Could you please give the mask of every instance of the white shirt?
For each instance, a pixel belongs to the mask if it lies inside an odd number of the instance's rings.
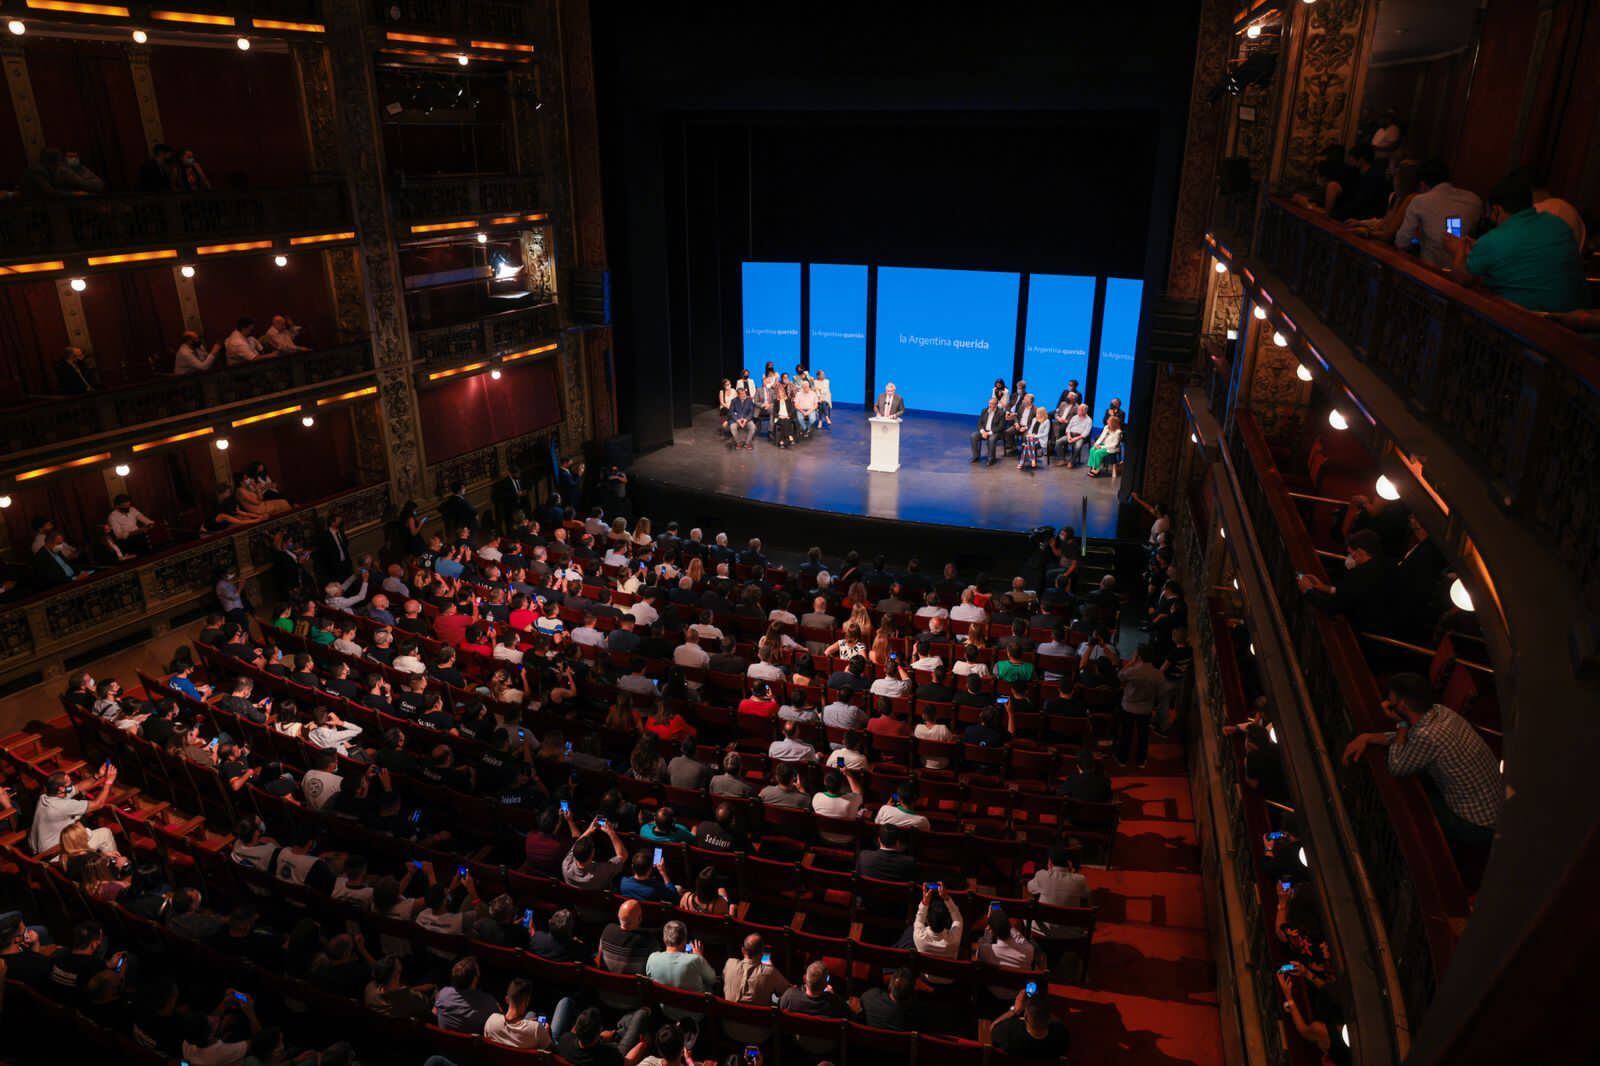
[[[877,824],[882,825],[887,824],[899,827],[925,831],[929,829],[930,825],[928,818],[919,814],[909,813],[890,803],[886,803],[878,808],[875,820]]]
[[[917,739],[948,743],[956,739],[956,735],[943,723],[933,723],[921,722],[913,729],[913,736]],[[924,764],[927,769],[940,770],[948,768],[948,759],[937,757],[925,757]]]
[[[781,668],[773,664],[759,661],[751,664],[747,669],[747,676],[753,679],[769,681],[778,681],[783,680],[784,674]]]
[[[396,671],[414,674],[424,674],[427,666],[416,656],[401,655],[396,657],[391,665]]]
[[[953,621],[962,621],[972,623],[979,623],[986,622],[988,618],[986,611],[975,604],[961,603],[950,609],[949,618]]]
[[[1093,424],[1092,417],[1087,414],[1076,414],[1067,420],[1066,429],[1069,436],[1086,437],[1092,432]]]
[[[940,617],[949,618],[949,611],[940,605],[925,605],[917,610],[916,617]]]
[[[1421,261],[1431,266],[1444,267],[1451,265],[1453,257],[1443,246],[1446,218],[1459,216],[1462,220],[1462,235],[1467,235],[1478,224],[1483,212],[1483,203],[1476,193],[1459,188],[1448,182],[1443,182],[1413,197],[1406,209],[1403,221],[1394,238],[1395,247],[1406,251],[1414,241],[1420,242]]]
[[[552,1046],[548,1026],[541,1026],[535,1016],[525,1015],[514,1022],[509,1022],[504,1013],[497,1012],[489,1016],[484,1025],[483,1039],[496,1044],[525,1049],[545,1050]]]
[[[581,626],[572,630],[569,635],[572,641],[577,644],[599,647],[605,643],[606,635],[593,626]]]
[[[29,847],[36,853],[56,846],[65,827],[79,821],[89,810],[89,802],[83,799],[46,796],[39,799],[29,835]]]
[[[202,357],[193,346],[186,343],[178,347],[175,354],[174,375],[182,375],[203,372],[210,369],[214,362],[216,357],[215,353],[208,353]]]
[[[704,669],[708,667],[710,658],[709,653],[698,644],[685,643],[677,646],[673,653],[673,661],[675,665],[698,669]]]
[[[323,809],[340,792],[343,780],[340,775],[322,770],[308,770],[301,780],[302,793],[308,806],[313,809]]]
[[[287,327],[280,329],[275,326],[269,326],[262,339],[262,345],[269,350],[280,351],[294,351],[298,347],[295,341],[293,327]]]
[[[237,841],[232,845],[231,856],[234,863],[248,869],[265,870],[273,854],[280,847],[274,842],[264,840],[254,844],[247,844]]]
[[[498,643],[493,649],[492,658],[496,660],[507,661],[517,664],[522,664],[525,655],[521,650]]]
[[[957,676],[975,675],[981,678],[987,678],[989,674],[988,664],[981,662],[968,662],[964,660],[959,660],[952,666],[952,673]]]
[[[230,367],[248,364],[261,358],[261,349],[259,341],[253,337],[246,337],[240,330],[236,329],[229,334],[224,343],[224,349],[226,357],[226,364]]]
[[[814,761],[816,754],[815,747],[801,740],[786,737],[773,742],[769,745],[768,758],[776,761],[793,762],[805,762]]]
[[[318,726],[309,731],[307,738],[313,746],[320,748],[333,748],[341,754],[347,753],[349,741],[359,736],[362,731],[361,727],[352,725],[339,727]]]
[[[812,806],[815,813],[823,816],[844,819],[854,819],[859,812],[862,802],[862,796],[858,793],[853,792],[840,796],[832,796],[824,792],[820,792],[812,797]],[[851,837],[843,834],[819,830],[818,835],[825,842],[837,844],[851,842]]]
[[[364,908],[370,908],[374,890],[373,886],[368,885],[351,887],[345,875],[341,875],[336,878],[331,894],[332,898],[352,902]]]
[[[285,848],[278,855],[275,873],[276,878],[291,884],[304,885],[311,870],[319,860],[316,855],[292,850]]]
[[[914,660],[910,667],[915,671],[931,671],[943,665],[943,661],[941,657],[930,654],[930,655]]]
[[[911,682],[887,677],[874,680],[869,690],[872,695],[896,698],[910,695],[912,688]]]
[[[720,642],[723,638],[722,631],[714,625],[703,623],[697,623],[688,627],[694,631],[701,641],[715,641]]]
[[[654,624],[659,618],[659,612],[647,601],[641,600],[634,603],[628,610],[638,624],[643,625]]]
[[[479,549],[477,553],[479,558],[492,562],[499,562],[503,561],[503,554],[500,549],[491,545],[486,545]]]
[[[768,618],[769,622],[776,621],[792,627],[797,627],[799,623],[795,615],[789,611],[776,608],[769,612]]]
[[[107,520],[113,535],[118,539],[123,539],[139,532],[141,525],[150,524],[151,520],[135,507],[131,507],[125,515],[120,509],[113,509],[110,513]]]

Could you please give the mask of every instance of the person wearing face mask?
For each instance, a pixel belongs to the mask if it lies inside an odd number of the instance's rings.
[[[63,829],[82,820],[85,815],[107,805],[117,776],[117,769],[107,760],[100,774],[87,786],[96,793],[93,799],[83,798],[69,776],[62,772],[53,773],[46,781],[45,790],[38,802],[29,834],[29,846],[35,854],[57,846]],[[98,827],[90,830],[88,844],[92,851],[108,854],[118,854],[115,837],[109,829]]]
[[[57,188],[89,194],[102,194],[106,189],[105,181],[83,164],[78,152],[67,148],[53,176]]]
[[[1507,175],[1489,194],[1489,217],[1496,227],[1475,241],[1463,236],[1445,235],[1442,242],[1452,258],[1451,273],[1465,284],[1481,283],[1492,293],[1530,310],[1542,312],[1568,312],[1588,306],[1587,289],[1581,255],[1573,229],[1557,215],[1536,210],[1531,179],[1524,170]]]
[[[1398,616],[1405,614],[1396,610],[1391,597],[1398,586],[1392,562],[1384,557],[1381,538],[1375,531],[1363,529],[1351,533],[1346,540],[1347,550],[1344,572],[1335,586],[1308,574],[1299,574],[1298,583],[1307,600],[1320,609],[1344,615],[1358,632],[1390,633]]]
[[[205,372],[213,367],[223,346],[220,342],[214,343],[207,350],[197,331],[189,330],[182,334],[180,345],[176,349],[174,361],[174,375],[181,375]]]
[[[107,519],[111,533],[123,554],[148,554],[151,548],[147,531],[155,526],[155,522],[134,506],[130,496],[124,493],[115,496],[114,507]]]
[[[177,191],[194,191],[210,189],[211,184],[205,172],[197,160],[192,150],[184,149],[178,155],[178,162],[174,170],[174,184]]]

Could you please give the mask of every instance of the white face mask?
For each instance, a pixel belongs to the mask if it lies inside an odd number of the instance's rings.
[[[1345,556],[1344,565],[1347,570],[1352,570],[1356,568],[1358,563],[1353,554]]]

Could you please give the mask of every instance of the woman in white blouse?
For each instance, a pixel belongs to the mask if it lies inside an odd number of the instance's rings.
[[[1105,466],[1108,461],[1114,461],[1122,442],[1123,432],[1121,419],[1113,415],[1106,423],[1100,434],[1091,447],[1088,477],[1101,477]]]

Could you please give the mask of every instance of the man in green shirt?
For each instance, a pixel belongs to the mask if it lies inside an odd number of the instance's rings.
[[[1533,311],[1566,312],[1586,306],[1587,301],[1582,259],[1571,227],[1557,216],[1534,210],[1531,183],[1525,173],[1516,172],[1503,179],[1490,194],[1490,216],[1496,227],[1475,241],[1446,234],[1445,243],[1453,258],[1453,272],[1464,282],[1481,281],[1492,293]]]
[[[1031,681],[1034,676],[1034,665],[1022,659],[1023,652],[1013,643],[1006,646],[1006,659],[996,665],[995,673],[999,679],[1015,685]]]

